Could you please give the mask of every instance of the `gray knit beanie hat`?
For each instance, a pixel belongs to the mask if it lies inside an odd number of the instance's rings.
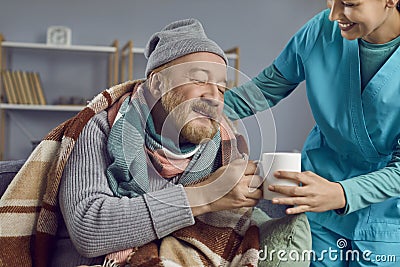
[[[156,68],[182,56],[196,52],[210,52],[218,55],[224,59],[227,64],[229,63],[223,50],[213,41],[208,38],[205,33],[202,25],[198,20],[190,18],[192,19],[187,19],[173,22],[158,32],[152,35],[147,44],[144,53],[147,60],[148,60],[145,73],[146,77]]]

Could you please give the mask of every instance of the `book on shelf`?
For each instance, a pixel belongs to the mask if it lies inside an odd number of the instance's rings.
[[[12,70],[8,71],[8,75],[10,84],[12,85],[12,89],[15,95],[15,99],[16,103],[14,104],[23,104],[21,100],[22,98],[22,96],[19,87],[18,81],[14,71],[10,71]]]
[[[22,80],[22,76],[21,71],[13,71],[13,72],[15,76],[16,81],[18,90],[19,90],[21,98],[21,104],[29,104],[29,101],[27,93],[29,89],[25,87]]]
[[[8,103],[13,104],[23,104],[42,105],[46,105],[46,99],[45,99],[39,74],[35,72],[17,71],[5,70],[1,72],[1,77],[3,82],[3,86]]]
[[[37,90],[36,91],[35,85],[35,81],[32,72],[28,72],[27,75],[27,81],[30,87],[31,88],[32,88],[31,92],[34,104],[39,105],[41,105]]]
[[[41,79],[40,78],[39,73],[35,72],[36,73],[31,73],[31,74],[33,77],[35,91],[38,97],[39,103],[41,105],[46,105],[46,99],[45,99],[42,87]]]
[[[7,102],[11,104],[16,104],[16,96],[14,90],[12,82],[11,84],[11,79],[9,76],[9,71],[4,70],[4,71],[1,72],[1,77],[4,90],[6,99],[7,99]],[[2,101],[5,102],[4,98]]]
[[[25,91],[28,102],[28,104],[34,104],[34,105],[38,104],[34,98],[33,95],[33,88],[31,88],[28,78],[28,73],[26,72],[20,72],[20,73],[22,80],[23,86],[25,90],[23,91]]]
[[[21,82],[20,84],[19,76],[17,71],[11,71],[9,72],[10,76],[12,85],[13,83],[13,87],[16,97],[16,104],[26,104],[25,97],[22,87]]]

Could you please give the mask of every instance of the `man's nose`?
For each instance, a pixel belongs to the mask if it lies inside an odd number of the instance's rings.
[[[209,102],[210,102],[211,105],[216,106],[221,105],[223,102],[223,96],[220,90],[219,85],[215,83],[210,82],[206,84],[207,88],[206,91],[204,94],[204,99]]]

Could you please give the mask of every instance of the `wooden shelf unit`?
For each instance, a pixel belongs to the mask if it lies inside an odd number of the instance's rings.
[[[114,40],[110,46],[84,45],[50,45],[42,43],[36,43],[16,42],[6,41],[3,35],[0,32],[0,73],[7,68],[7,63],[6,61],[7,53],[17,53],[14,49],[24,49],[42,50],[45,52],[50,52],[56,50],[61,51],[65,51],[89,53],[105,53],[109,54],[108,61],[108,79],[107,86],[110,87],[113,85],[118,83],[119,77],[119,44],[118,40]],[[0,160],[4,159],[5,141],[6,112],[9,111],[28,110],[58,112],[80,111],[84,106],[72,105],[40,105],[14,104],[4,103],[6,98],[5,95],[2,78],[0,78]],[[9,48],[14,50],[12,51],[7,51]]]
[[[18,104],[14,104],[0,103],[0,109],[5,110],[27,110],[48,111],[78,111],[82,110],[85,106],[81,105],[36,105]]]

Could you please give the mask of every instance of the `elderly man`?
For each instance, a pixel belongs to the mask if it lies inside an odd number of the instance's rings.
[[[199,21],[189,19],[172,23],[151,37],[145,51],[148,61],[145,82],[129,82],[119,86],[130,87],[130,91],[108,110],[99,113],[89,120],[83,129],[64,169],[59,192],[59,203],[63,218],[59,231],[52,266],[68,266],[101,264],[107,254],[105,265],[115,262],[122,265],[128,263],[132,266],[150,266],[176,264],[183,266],[218,266],[231,263],[236,266],[257,265],[259,244],[258,229],[250,220],[252,209],[263,195],[257,187],[250,189],[252,180],[262,178],[254,175],[256,164],[247,161],[246,153],[237,147],[245,147],[223,115],[223,95],[226,88],[226,57],[222,49],[206,36]]]

